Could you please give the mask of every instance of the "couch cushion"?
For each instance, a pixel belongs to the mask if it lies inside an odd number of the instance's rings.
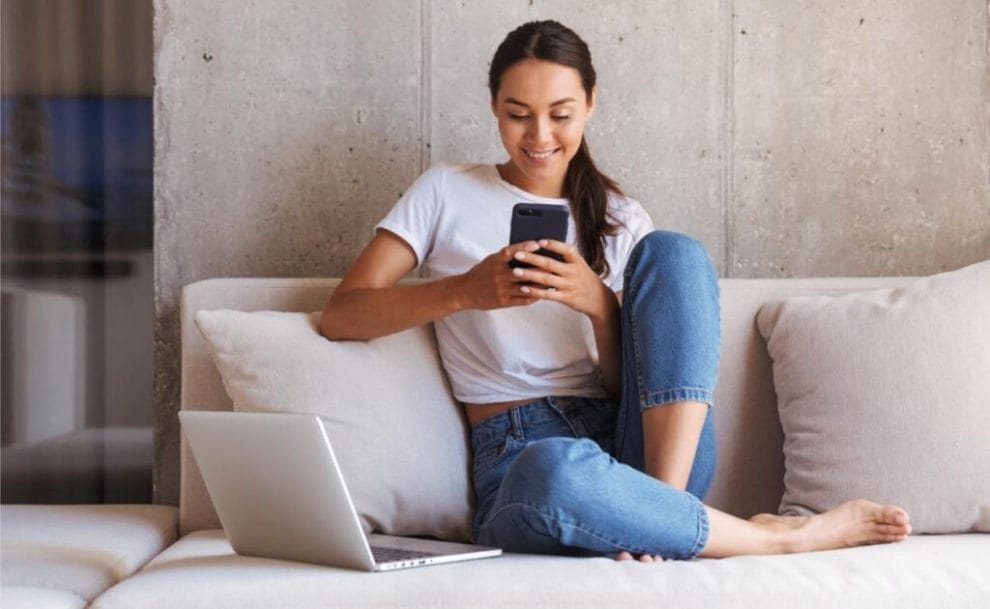
[[[47,589],[77,596],[88,602],[120,580],[132,574],[177,539],[177,512],[174,507],[150,505],[5,505],[0,508],[0,525],[2,529],[0,564],[0,581],[4,587]],[[21,598],[28,591],[16,590],[10,593]],[[69,597],[52,593],[46,598]]]
[[[23,586],[4,586],[0,587],[0,605],[5,609],[84,609],[89,603],[84,599],[76,594],[60,590]]]
[[[252,412],[301,412],[321,416],[365,530],[397,535],[430,535],[441,539],[466,540],[470,538],[473,499],[469,480],[466,426],[461,409],[451,396],[437,353],[432,324],[368,341],[330,341],[318,333],[319,313],[217,311],[199,311],[195,320],[210,345],[217,365],[236,410]]]
[[[990,550],[990,536],[975,534],[952,536],[915,536],[901,543],[788,556],[756,556],[648,564],[607,559],[508,554],[503,557],[383,573],[368,573],[234,555],[220,531],[201,531],[182,538],[139,573],[103,594],[93,605],[94,609],[141,609],[238,607],[271,608],[355,607],[438,608],[586,607],[590,608],[654,606],[709,609],[757,606],[764,608],[902,608],[924,607],[983,608],[990,593],[990,579],[984,561]]]
[[[902,506],[910,513],[914,532],[933,533],[976,531],[990,532],[990,358],[990,261],[917,281],[904,289],[863,292],[839,297],[800,297],[767,304],[759,313],[758,326],[768,342],[783,429],[786,467],[782,512],[804,514],[824,511],[846,500],[861,497]]]

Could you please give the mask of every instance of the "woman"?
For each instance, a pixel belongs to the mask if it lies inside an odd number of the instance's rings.
[[[643,208],[594,167],[583,132],[596,107],[596,79],[587,45],[572,31],[555,21],[530,22],[511,32],[495,52],[489,75],[491,106],[509,160],[499,165],[438,166],[423,174],[376,228],[376,234],[343,279],[324,310],[320,329],[330,339],[371,339],[434,321],[441,355],[456,398],[463,404],[472,430],[474,488],[477,496],[476,541],[511,551],[612,556],[649,562],[659,559],[807,551],[903,540],[911,530],[905,510],[858,499],[811,518],[762,514],[745,521],[701,504],[714,472],[714,434],[711,408],[720,347],[718,280],[706,253],[695,239],[656,230]],[[569,205],[571,243],[548,240],[507,245],[512,204],[521,201]],[[433,281],[395,288],[397,280],[422,263]],[[541,247],[561,255],[562,262],[534,253]],[[512,270],[507,264],[513,257],[532,266]]]

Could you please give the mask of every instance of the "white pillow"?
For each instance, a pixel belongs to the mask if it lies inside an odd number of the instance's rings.
[[[438,357],[432,326],[423,326],[369,341],[330,341],[318,333],[319,313],[215,311],[198,311],[194,319],[208,343],[228,393],[237,411],[296,412],[317,414],[324,420],[330,440],[366,532],[376,531],[398,535],[422,535],[461,541],[470,539],[473,499],[469,478],[469,454],[466,422],[460,407],[452,397]]]
[[[990,265],[990,261],[923,279],[903,289],[872,291],[838,297],[797,297],[764,305],[756,320],[773,362],[773,374],[785,443],[785,490],[780,509],[782,513],[805,514],[824,511],[847,499],[861,498],[903,506],[911,516],[914,533],[990,532]]]

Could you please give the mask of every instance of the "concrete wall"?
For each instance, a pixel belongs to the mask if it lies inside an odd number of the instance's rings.
[[[338,276],[347,269],[371,234],[370,229],[422,170],[439,161],[500,161],[504,156],[488,106],[487,66],[504,34],[526,20],[555,17],[579,32],[590,45],[600,80],[600,106],[587,136],[597,163],[649,209],[658,226],[690,233],[705,242],[724,277],[928,274],[990,257],[990,22],[986,0],[864,0],[842,3],[807,0],[644,1],[584,3],[555,0],[467,1],[227,0],[204,3],[156,0],[156,498],[165,503],[177,503],[179,359],[177,300],[182,284],[214,276]]]

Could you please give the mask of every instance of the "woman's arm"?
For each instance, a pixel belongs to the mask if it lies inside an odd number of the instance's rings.
[[[613,292],[606,288],[603,292],[607,303],[602,309],[607,312],[604,317],[600,319],[591,318],[598,354],[598,363],[602,384],[608,396],[617,401],[621,400],[622,378],[621,317],[620,311],[621,301],[621,292]]]
[[[458,295],[456,276],[417,285],[395,287],[396,282],[416,266],[416,254],[406,242],[391,232],[383,230],[378,232],[362,252],[328,300],[321,317],[320,330],[325,337],[335,340],[346,339],[364,340],[387,335],[430,322],[462,308]]]
[[[321,315],[320,330],[325,337],[335,340],[353,339],[366,340],[391,334],[434,321],[452,313],[466,309],[488,309],[532,304],[536,298],[522,294],[507,264],[516,251],[536,251],[539,247],[533,242],[512,245],[490,255],[465,273],[415,285],[396,287],[398,280],[414,268],[417,261],[414,251],[402,238],[386,230],[380,230],[365,248],[329,299]]]

